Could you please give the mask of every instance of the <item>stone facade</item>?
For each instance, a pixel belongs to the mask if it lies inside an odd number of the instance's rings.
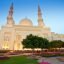
[[[38,26],[33,26],[32,21],[30,19],[26,18],[21,20],[19,24],[20,25],[15,25],[15,23],[13,19],[13,3],[10,8],[9,13],[7,17],[7,24],[6,25],[1,27],[0,34],[0,49],[3,50],[22,50],[23,48],[23,47],[22,43],[21,43],[23,39],[25,39],[27,35],[31,34],[46,38],[50,41],[53,40],[60,40],[64,41],[64,35],[60,34],[56,34],[53,32],[51,32],[50,28],[45,26],[44,22],[43,21],[41,11],[40,6],[38,6]]]

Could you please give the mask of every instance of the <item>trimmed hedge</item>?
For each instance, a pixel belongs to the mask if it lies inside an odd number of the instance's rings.
[[[47,57],[55,57],[60,56],[64,56],[64,54],[43,54],[40,56]]]

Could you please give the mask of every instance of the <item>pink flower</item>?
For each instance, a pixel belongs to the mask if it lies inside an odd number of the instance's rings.
[[[41,62],[38,64],[49,64],[51,63],[45,62]]]

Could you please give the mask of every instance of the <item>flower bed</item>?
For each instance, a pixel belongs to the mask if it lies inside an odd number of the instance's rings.
[[[41,54],[41,56],[46,57],[53,57],[60,56],[64,56],[64,53],[58,52],[46,52],[48,53],[44,52]]]
[[[5,53],[9,52],[9,50],[0,50],[0,53]]]
[[[49,64],[51,63],[45,62],[41,62],[38,64]]]
[[[6,60],[10,58],[11,57],[5,56],[0,56],[0,60]]]

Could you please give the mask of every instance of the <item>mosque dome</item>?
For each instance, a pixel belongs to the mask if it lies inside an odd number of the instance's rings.
[[[20,22],[20,25],[25,26],[33,26],[32,21],[30,19],[24,18],[26,19],[22,19]]]

